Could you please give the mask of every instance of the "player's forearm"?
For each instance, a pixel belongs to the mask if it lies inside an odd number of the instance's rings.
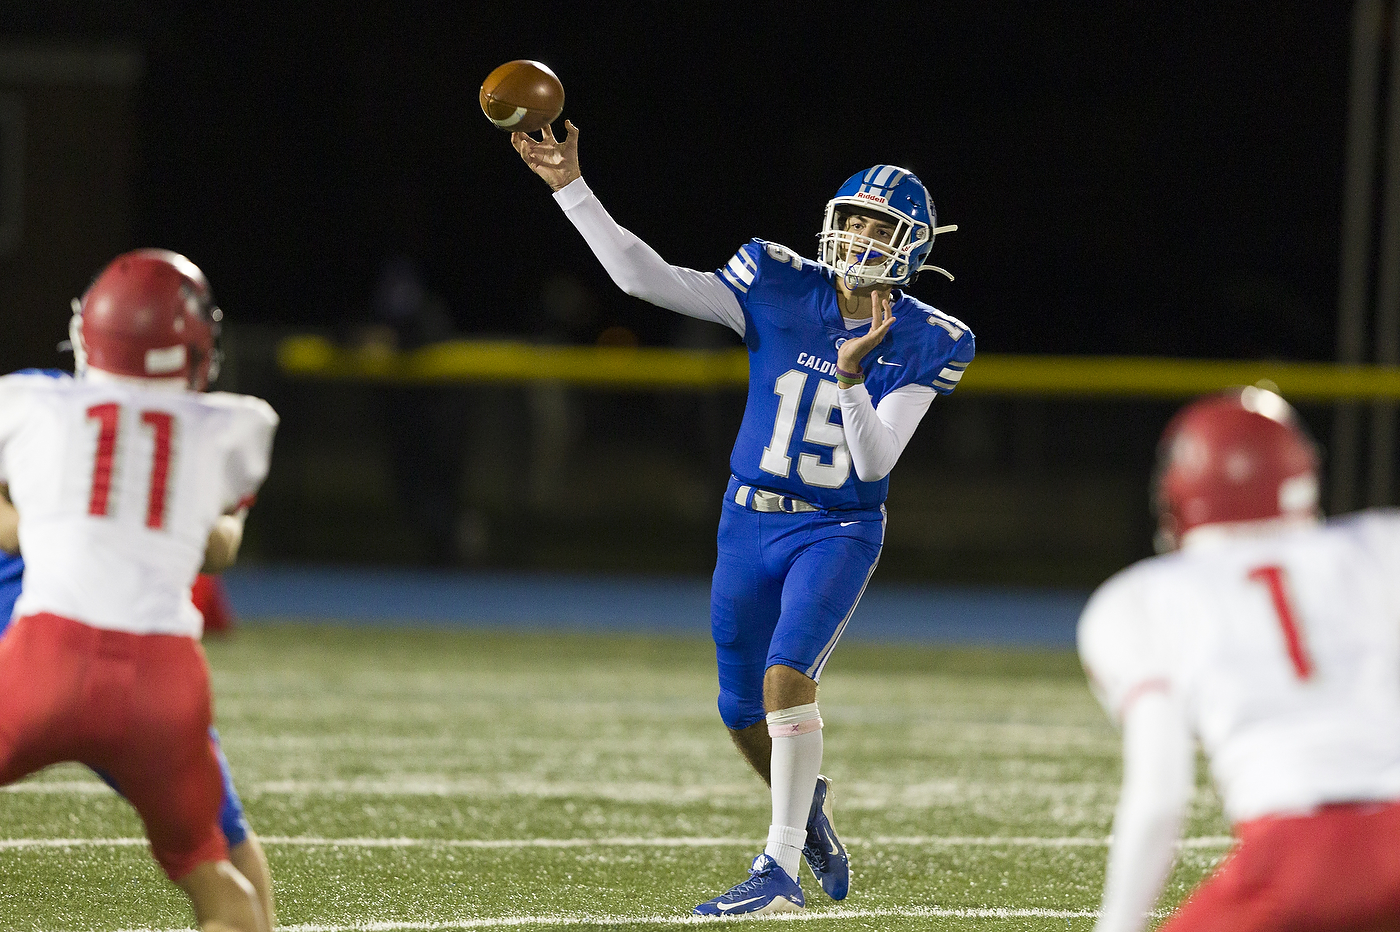
[[[204,563],[199,572],[210,574],[222,572],[236,562],[243,534],[243,513],[231,515],[224,515],[220,517],[211,531],[207,543]]]
[[[1177,709],[1166,695],[1154,692],[1140,698],[1126,716],[1124,724],[1124,783],[1115,816],[1102,909],[1095,932],[1140,932],[1147,926],[1147,917],[1162,892],[1173,862],[1176,842],[1193,787],[1194,747]]]
[[[931,389],[924,391],[918,386],[906,386],[891,393],[882,400],[878,410],[873,406],[868,391],[862,383],[838,390],[846,441],[858,479],[868,482],[877,481],[890,473],[928,408],[935,394]]]
[[[723,324],[742,335],[744,331],[743,313],[732,293],[715,275],[669,264],[646,243],[616,223],[580,177],[555,193],[556,200],[588,244],[615,284],[628,294],[684,315]]]
[[[19,552],[19,540],[18,533],[19,515],[17,510],[8,498],[8,487],[0,483],[0,549],[12,554]]]

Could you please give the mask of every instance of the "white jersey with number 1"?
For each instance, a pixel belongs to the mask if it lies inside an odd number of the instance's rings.
[[[20,513],[20,543],[26,569],[15,617],[47,612],[100,628],[143,634],[201,635],[202,619],[190,600],[190,587],[203,561],[209,535],[219,516],[251,500],[267,474],[277,416],[265,402],[248,396],[157,389],[114,379],[56,379],[40,374],[19,373],[0,377],[0,477]]]
[[[1182,552],[1144,560],[1107,581],[1094,595],[1080,620],[1079,649],[1098,698],[1116,721],[1142,692],[1160,690],[1173,698],[1205,748],[1228,816],[1234,823],[1272,814],[1301,814],[1330,802],[1400,799],[1400,512],[1374,511],[1341,520],[1252,537],[1201,534]]]

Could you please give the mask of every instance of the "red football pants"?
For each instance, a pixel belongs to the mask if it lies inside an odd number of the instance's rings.
[[[1237,825],[1238,845],[1158,932],[1262,932],[1269,929],[1296,932],[1370,932],[1400,929],[1400,803],[1362,803],[1326,806],[1314,815],[1287,818],[1267,817]]]
[[[226,842],[217,823],[222,797],[222,780],[209,735],[212,713],[208,672],[201,646],[188,636],[142,635],[97,629],[59,616],[40,614],[15,620],[0,646],[0,740],[0,784],[9,784],[56,762],[76,761],[110,774],[142,818],[155,857],[170,878],[177,881],[202,862],[227,860]]]

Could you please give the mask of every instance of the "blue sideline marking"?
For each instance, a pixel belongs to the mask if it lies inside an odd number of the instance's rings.
[[[248,623],[279,619],[300,619],[371,625],[495,627],[528,630],[578,630],[664,633],[709,636],[709,583],[707,579],[540,574],[460,573],[411,570],[269,567],[241,567],[224,575],[235,612]],[[909,586],[872,581],[842,639],[890,642],[926,642],[1070,648],[1074,643],[1075,624],[1088,594],[1071,591]]]

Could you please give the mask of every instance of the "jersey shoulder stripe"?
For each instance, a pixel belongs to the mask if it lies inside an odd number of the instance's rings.
[[[767,277],[781,290],[794,289],[798,292],[810,287],[810,283],[800,284],[784,276],[794,273],[822,273],[820,265],[802,257],[784,245],[756,238],[741,247],[717,273],[722,281],[730,288],[744,305],[751,290]]]
[[[730,285],[746,293],[753,282],[756,270],[745,264],[742,260],[742,254],[736,254],[721,271],[722,275]]]
[[[760,269],[761,241],[756,239],[742,245],[725,265],[718,270],[719,277],[736,295],[743,304],[749,291],[758,277]]]
[[[963,370],[955,369],[945,366],[934,380],[933,383],[935,387],[949,392],[956,388],[958,383],[961,379]]]

